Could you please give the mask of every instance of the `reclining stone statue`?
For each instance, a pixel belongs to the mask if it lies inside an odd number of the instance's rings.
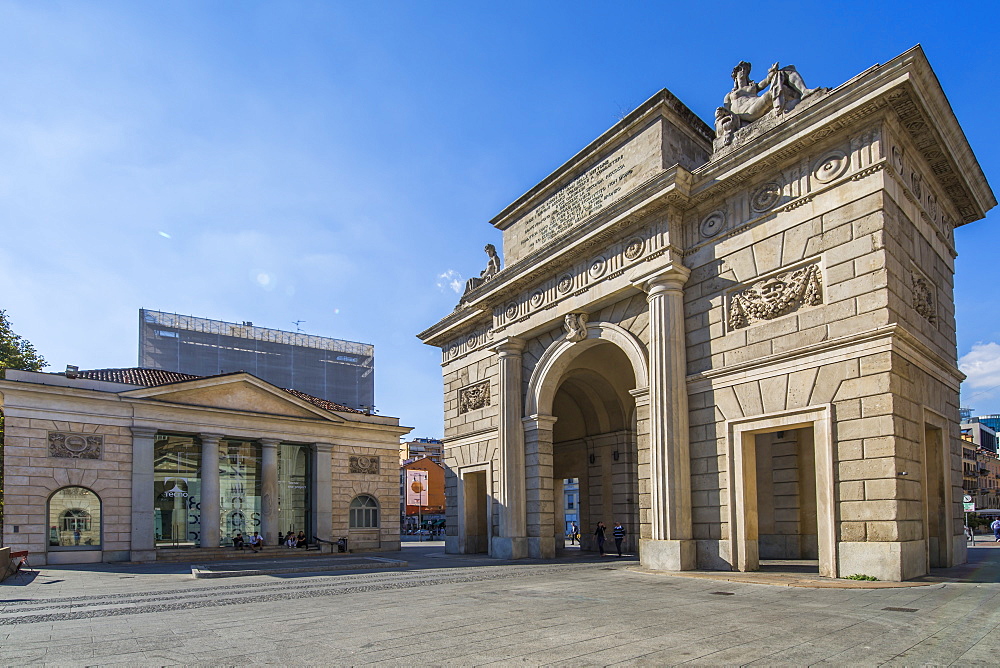
[[[807,87],[802,77],[792,65],[781,67],[776,62],[771,66],[766,77],[759,83],[750,79],[751,64],[742,60],[732,71],[733,89],[724,97],[724,106],[717,108],[715,122],[717,139],[721,139],[721,145],[729,145],[736,130],[773,112],[778,117],[790,111],[803,99],[815,93],[826,89]]]
[[[488,256],[488,263],[485,269],[481,272],[479,277],[472,277],[467,280],[465,289],[463,296],[487,281],[493,278],[501,269],[501,261],[493,244],[487,244],[484,249]]]

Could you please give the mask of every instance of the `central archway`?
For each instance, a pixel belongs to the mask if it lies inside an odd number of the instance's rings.
[[[644,397],[647,384],[646,354],[640,342],[626,330],[608,323],[599,322],[588,325],[587,338],[574,344],[563,337],[553,343],[540,359],[527,386],[525,429],[526,479],[529,554],[545,558],[565,547],[568,524],[566,510],[574,511],[581,530],[581,550],[598,550],[593,531],[598,520],[605,523],[610,544],[613,524],[620,520],[627,533],[622,550],[635,555],[641,530],[638,467],[640,444],[649,442],[642,432],[647,426],[646,405],[636,397]],[[564,482],[574,483],[568,501],[564,495]]]

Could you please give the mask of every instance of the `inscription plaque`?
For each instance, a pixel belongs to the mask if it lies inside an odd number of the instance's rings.
[[[518,241],[514,247],[504,248],[507,262],[512,263],[562,236],[578,224],[618,200],[662,169],[659,125],[654,124],[599,162],[577,176],[525,214],[513,225]]]

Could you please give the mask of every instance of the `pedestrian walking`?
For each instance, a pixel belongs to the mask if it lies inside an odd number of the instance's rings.
[[[597,543],[600,555],[604,556],[604,546],[606,538],[606,525],[602,522],[598,522],[594,535],[596,536]]]
[[[995,538],[995,542],[1000,542],[1000,517],[997,517],[990,526],[994,532]]]
[[[571,541],[571,545],[575,544],[579,537],[579,530],[577,525],[572,521],[569,532],[569,536]]]
[[[626,534],[626,531],[620,522],[616,521],[615,525],[613,528],[613,534],[618,555],[619,559],[622,555],[622,548],[623,540]]]

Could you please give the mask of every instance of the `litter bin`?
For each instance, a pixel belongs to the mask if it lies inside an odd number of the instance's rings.
[[[337,551],[340,553],[344,553],[348,552],[347,543],[348,542],[346,537],[343,537],[337,540]]]

